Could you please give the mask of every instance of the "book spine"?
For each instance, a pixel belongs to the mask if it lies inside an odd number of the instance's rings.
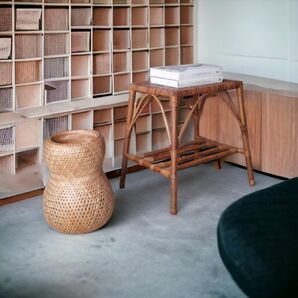
[[[198,69],[191,71],[181,72],[183,73],[165,71],[156,69],[150,69],[150,76],[156,77],[167,78],[165,79],[180,80],[193,79],[197,77],[198,76],[211,76],[218,75],[222,76],[222,69],[214,69],[210,68],[208,69]]]
[[[156,77],[150,77],[150,82],[162,85],[164,85],[177,88],[190,87],[194,86],[199,85],[209,84],[222,82],[223,78],[218,76],[216,77],[208,77],[204,79],[192,80],[183,80],[179,81],[175,80],[167,79]]]

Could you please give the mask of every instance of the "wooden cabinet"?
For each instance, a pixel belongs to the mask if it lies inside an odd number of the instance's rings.
[[[285,84],[277,85],[277,90],[272,89],[276,83],[273,79],[268,85],[268,81],[264,82],[260,81],[256,78],[256,85],[244,85],[244,99],[246,112],[248,132],[253,164],[254,169],[262,171],[266,173],[289,178],[298,176],[298,86],[294,84]],[[208,99],[203,114],[201,125],[201,135],[216,140],[220,142],[239,147],[242,147],[242,142],[240,130],[234,118],[221,98],[217,97]],[[244,156],[241,154],[235,154],[226,160],[240,165],[245,165]],[[228,77],[241,79],[245,82],[248,79],[252,80],[255,78],[238,75],[233,75]],[[237,106],[235,94],[231,94],[235,104]],[[266,84],[268,87],[258,87]]]

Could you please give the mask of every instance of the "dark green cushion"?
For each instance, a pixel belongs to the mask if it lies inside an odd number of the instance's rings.
[[[223,212],[218,225],[218,245],[220,254],[224,263],[231,275],[239,286],[249,297],[258,298],[260,297],[265,298],[278,297],[287,298],[298,297],[298,177],[293,179],[283,182],[263,190],[255,192],[240,199],[232,204]]]

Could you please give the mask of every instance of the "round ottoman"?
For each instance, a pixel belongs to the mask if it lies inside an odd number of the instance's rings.
[[[112,189],[109,182],[102,169],[102,166],[105,153],[105,145],[103,137],[97,131],[80,130],[60,133],[45,141],[44,148],[44,158],[50,174],[48,182],[44,192],[43,206],[45,219],[49,225],[58,231],[66,233],[84,233],[93,231],[105,225],[110,218],[114,208],[114,197]]]
[[[298,178],[295,178],[254,193],[246,196],[232,204],[223,212],[218,225],[218,246],[221,257],[226,267],[235,281],[244,292],[250,297],[256,297],[269,298],[273,297],[288,298],[298,297]]]

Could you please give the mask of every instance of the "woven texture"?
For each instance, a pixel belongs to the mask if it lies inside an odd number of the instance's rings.
[[[45,189],[43,205],[45,218],[49,225],[60,232],[69,233],[84,233],[93,231],[101,227],[108,222],[112,214],[114,207],[114,197],[112,189],[107,178],[102,170],[102,166],[105,152],[105,145],[103,137],[98,133],[94,131],[88,131],[78,130],[60,133],[45,141],[44,152],[44,157],[50,173],[48,184]]]

